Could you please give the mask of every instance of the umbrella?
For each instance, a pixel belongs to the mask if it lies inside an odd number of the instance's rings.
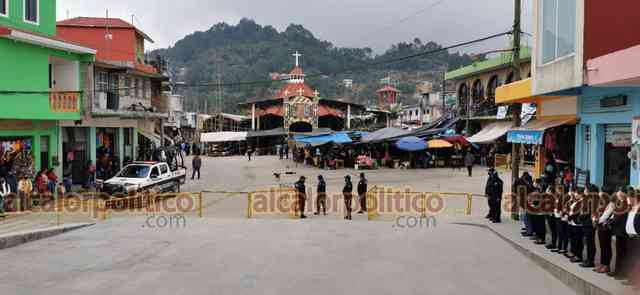
[[[417,137],[411,136],[407,137],[405,137],[398,140],[395,144],[397,148],[403,151],[408,151],[410,152],[424,150],[428,147],[425,141]]]
[[[453,147],[453,144],[441,139],[433,139],[427,142],[428,148],[433,149],[445,148],[449,148]]]
[[[471,144],[464,136],[458,135],[453,135],[451,136],[446,136],[441,139],[443,139],[448,142],[453,144],[457,143],[461,145],[462,146],[468,146]]]

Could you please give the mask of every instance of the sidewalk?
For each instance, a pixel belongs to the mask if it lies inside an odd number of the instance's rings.
[[[0,234],[0,250],[13,247],[30,242],[46,238],[60,234],[77,229],[78,229],[93,225],[92,223],[72,223],[64,225],[44,227],[40,228],[32,228]]]
[[[522,225],[518,222],[506,217],[501,224],[485,223],[486,227],[510,244],[517,250],[527,256],[547,271],[579,294],[588,295],[627,295],[637,294],[629,287],[625,287],[621,283],[605,275],[593,272],[591,268],[582,268],[577,264],[571,263],[562,255],[550,252],[542,245],[536,245],[529,239],[521,236],[520,231]]]

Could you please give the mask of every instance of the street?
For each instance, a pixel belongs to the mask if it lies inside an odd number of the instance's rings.
[[[354,294],[574,294],[571,290],[485,228],[466,224],[486,222],[478,215],[484,210],[483,203],[478,203],[477,214],[467,217],[461,214],[437,216],[437,223],[426,226],[399,227],[390,222],[368,221],[361,217],[349,223],[334,216],[312,217],[306,220],[278,219],[245,219],[246,198],[227,197],[205,209],[205,218],[188,215],[183,223],[168,225],[166,221],[161,224],[146,217],[119,217],[73,232],[1,251],[0,288],[9,294],[298,294],[340,294],[347,290]],[[202,180],[187,183],[182,190],[254,190],[275,184],[272,172],[285,168],[290,163],[270,157],[259,157],[249,163],[242,157],[230,158],[205,158]],[[445,170],[388,170],[367,171],[371,185],[379,183],[392,186],[413,187],[420,190],[448,190],[481,192],[484,171],[477,168],[477,176],[469,179],[463,171]],[[356,175],[356,171],[319,171],[314,168],[294,168],[298,175],[326,174],[330,191],[338,191],[343,174]]]

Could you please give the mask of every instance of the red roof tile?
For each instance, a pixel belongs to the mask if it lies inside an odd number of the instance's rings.
[[[154,42],[150,37],[140,30],[133,25],[119,18],[110,18],[88,17],[75,17],[77,18],[66,19],[68,20],[59,21],[55,24],[58,26],[75,27],[94,27],[101,28],[105,27],[115,28],[134,29],[146,39],[151,42]]]
[[[276,98],[286,98],[298,96],[300,93],[299,89],[302,89],[302,95],[308,97],[315,97],[314,92],[306,83],[288,83],[279,90],[276,96]]]
[[[400,91],[394,87],[390,86],[386,86],[381,89],[380,89],[375,92],[381,93],[379,92],[393,92],[400,93]]]

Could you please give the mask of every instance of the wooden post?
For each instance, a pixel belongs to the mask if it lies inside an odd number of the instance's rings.
[[[201,191],[198,195],[198,215],[201,219],[203,216],[203,194]]]
[[[473,195],[471,193],[467,193],[467,202],[466,215],[472,215],[472,201]]]

